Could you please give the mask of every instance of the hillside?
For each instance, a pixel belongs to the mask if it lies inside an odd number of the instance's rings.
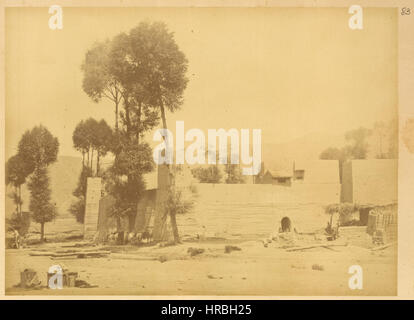
[[[276,166],[279,162],[299,160],[314,160],[319,159],[320,152],[329,147],[342,147],[345,143],[343,134],[337,135],[322,133],[315,133],[280,144],[262,144],[262,160],[266,168],[272,168],[272,166]]]
[[[76,157],[59,156],[57,162],[50,166],[49,172],[52,192],[52,201],[57,205],[59,216],[59,218],[63,218],[72,217],[72,215],[67,211],[73,199],[72,192],[75,189],[81,169],[82,163],[81,159]],[[28,211],[29,201],[30,195],[26,185],[22,186],[23,208],[24,211]],[[15,207],[12,200],[6,195],[6,209],[5,207],[6,217],[10,216],[14,210]],[[10,194],[11,188],[7,188],[6,194]]]

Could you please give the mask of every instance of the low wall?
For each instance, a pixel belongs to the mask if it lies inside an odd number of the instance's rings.
[[[266,236],[278,229],[279,222],[284,216],[288,216],[298,232],[308,232],[325,227],[328,218],[324,211],[324,205],[340,202],[340,184],[300,184],[287,187],[274,185],[252,184],[194,184],[181,190],[185,193],[182,198],[193,201],[193,206],[189,213],[177,215],[177,222],[181,237],[193,237],[198,236],[232,238],[256,238]],[[135,232],[143,232],[149,220],[148,214],[152,214],[156,219],[156,212],[161,209],[157,206],[160,190],[151,190],[142,198],[142,202],[138,204],[138,212],[135,221]],[[108,229],[116,226],[115,220],[107,215],[114,203],[112,197],[105,197],[100,200],[99,217],[99,229],[102,236],[106,234]],[[164,232],[166,237],[171,237],[169,228],[159,233],[164,240]],[[128,230],[127,223],[122,221],[122,230]],[[154,232],[157,230],[156,226],[161,224],[160,221],[154,221]]]
[[[289,216],[298,232],[312,231],[325,227],[327,219],[324,209],[325,204],[338,203],[340,199],[340,184],[309,184],[295,185],[289,188],[275,185],[249,184],[195,184],[196,192],[193,209],[189,213],[177,216],[177,221],[181,235],[190,237],[195,235],[230,238],[235,237],[250,237],[265,236],[276,230],[282,217]]]

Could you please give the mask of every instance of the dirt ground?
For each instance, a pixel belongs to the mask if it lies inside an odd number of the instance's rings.
[[[363,228],[354,228],[346,232],[337,240],[326,244],[337,244],[331,247],[319,247],[290,252],[285,250],[293,245],[284,245],[279,241],[270,243],[266,248],[260,240],[232,242],[242,250],[225,253],[225,246],[230,244],[224,240],[210,241],[191,241],[175,246],[162,247],[156,246],[125,246],[89,247],[97,249],[106,249],[112,251],[107,257],[95,258],[53,258],[46,256],[34,256],[28,255],[35,250],[54,250],[67,247],[70,243],[49,243],[28,248],[6,250],[6,295],[198,295],[230,295],[243,296],[247,295],[268,296],[330,296],[363,295],[370,296],[397,295],[397,246],[393,245],[383,250],[372,250],[370,239]],[[44,287],[46,283],[46,272],[51,265],[62,264],[71,271],[78,272],[79,278],[97,287],[89,288],[64,288],[60,290],[53,290],[45,287],[40,289],[24,289],[17,286],[20,281],[20,272],[27,268],[36,270]],[[363,290],[351,290],[347,284],[351,275],[348,271],[351,265],[361,265],[363,272]],[[192,256],[188,253],[188,247],[204,249],[203,253]],[[303,241],[292,246],[303,245]]]

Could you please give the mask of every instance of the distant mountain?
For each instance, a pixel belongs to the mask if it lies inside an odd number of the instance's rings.
[[[49,167],[50,185],[52,192],[52,200],[56,205],[58,209],[59,218],[72,217],[68,210],[72,201],[75,199],[71,194],[76,187],[78,179],[82,166],[82,162],[81,158],[65,156],[59,156],[57,161]],[[28,211],[30,195],[26,185],[22,186],[23,210]],[[6,195],[6,217],[10,217],[15,208],[12,200]],[[6,194],[9,194],[13,189],[7,187]]]
[[[262,160],[264,163],[265,168],[270,168],[273,166],[277,167],[280,162],[299,160],[314,160],[319,159],[319,156],[322,151],[329,147],[336,147],[340,148],[344,146],[345,142],[344,135],[342,134],[335,135],[323,133],[314,133],[280,144],[262,144]]]

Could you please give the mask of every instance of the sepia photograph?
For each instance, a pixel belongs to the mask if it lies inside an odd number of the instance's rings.
[[[414,117],[400,128],[399,107],[399,19],[411,19],[409,8],[352,6],[328,7],[84,7],[52,5],[41,7],[5,7],[4,14],[5,107],[4,112],[4,226],[5,249],[4,288],[6,296],[237,296],[241,297],[398,296],[399,134],[406,154],[414,148]]]

